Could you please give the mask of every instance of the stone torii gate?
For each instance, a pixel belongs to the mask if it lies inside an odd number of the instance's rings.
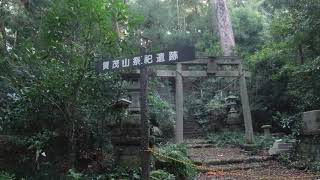
[[[140,127],[138,132],[133,135],[128,136],[128,132],[123,140],[135,147],[136,152],[132,152],[132,148],[123,151],[124,157],[132,156],[132,154],[139,154],[139,152],[143,152],[141,158],[143,177],[147,178],[150,167],[150,155],[147,151],[149,147],[149,130],[147,110],[147,70],[145,65],[159,65],[163,64],[167,67],[171,65],[175,65],[176,70],[164,70],[158,69],[154,71],[157,77],[176,77],[176,130],[175,137],[177,143],[183,143],[183,77],[204,77],[208,76],[221,77],[239,77],[240,81],[251,74],[247,72],[243,73],[240,58],[235,56],[215,57],[210,57],[196,58],[194,48],[185,47],[185,48],[157,53],[152,53],[137,55],[133,57],[123,58],[120,60],[107,60],[97,62],[96,67],[97,72],[103,72],[134,67],[141,68],[130,72],[123,74],[129,86],[128,91],[129,100],[128,107],[128,119],[131,121],[125,123],[135,125],[135,127]],[[241,99],[246,92],[241,89],[246,86],[240,83]],[[123,146],[123,143],[116,140],[114,143],[118,143],[119,146]],[[140,146],[142,147],[142,151],[136,148]],[[143,63],[140,63],[143,56],[144,58]],[[246,130],[248,124],[245,119]],[[197,70],[193,69],[197,66]]]
[[[176,118],[175,139],[176,143],[182,143],[183,141],[183,81],[183,77],[205,77],[209,76],[218,77],[238,77],[242,76],[240,66],[241,62],[239,57],[233,56],[221,56],[219,57],[207,57],[197,58],[193,61],[183,62],[176,63],[176,70],[156,70],[156,76],[161,77],[175,77],[176,84],[175,97]],[[202,70],[190,70],[190,68],[195,66],[199,66]],[[250,77],[252,73],[244,71],[244,77]]]

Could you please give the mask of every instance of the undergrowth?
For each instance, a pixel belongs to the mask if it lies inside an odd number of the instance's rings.
[[[277,158],[277,160],[283,165],[290,168],[293,168],[307,171],[318,172],[320,171],[320,161],[316,161],[312,159],[299,156],[297,153],[291,152],[292,153],[288,153],[280,154]]]
[[[155,155],[155,165],[156,169],[158,169],[163,170],[169,173],[174,175],[177,179],[184,179],[182,180],[192,179],[192,177],[196,176],[197,172],[192,166],[191,167],[192,162],[187,156],[187,150],[185,146],[181,144],[180,145],[170,144],[166,144],[164,145],[160,145],[160,147],[157,151],[163,156]],[[169,159],[164,157],[164,156],[169,157],[174,159]],[[179,161],[187,162],[185,163],[177,162]],[[175,159],[177,160],[172,160]]]
[[[218,133],[213,133],[208,135],[208,139],[209,143],[213,144],[217,147],[236,146],[243,146],[245,143],[245,134],[241,132],[222,132]],[[257,135],[256,137],[255,135],[255,147],[258,149],[266,149],[271,147],[276,138],[274,137],[266,137],[261,135]]]

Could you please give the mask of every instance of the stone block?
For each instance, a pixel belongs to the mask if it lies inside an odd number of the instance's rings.
[[[304,135],[313,135],[320,134],[320,110],[315,110],[313,111],[304,112],[303,114],[303,118],[302,133]]]
[[[280,154],[282,153],[291,151],[293,149],[295,141],[289,142],[285,142],[281,139],[277,140],[276,140],[273,145],[269,150],[270,151],[268,151],[270,155],[275,155]]]
[[[297,147],[297,151],[298,155],[299,155],[306,158],[316,161],[320,161],[320,142],[316,136],[303,136],[299,138],[300,142]]]

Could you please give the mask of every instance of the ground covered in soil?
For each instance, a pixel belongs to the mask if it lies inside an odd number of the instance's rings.
[[[314,173],[296,169],[291,169],[284,166],[277,162],[274,157],[268,155],[267,151],[259,151],[258,153],[252,154],[241,149],[237,147],[215,147],[200,140],[196,140],[187,142],[188,150],[188,156],[197,164],[204,167],[207,170],[202,170],[202,171],[197,178],[199,180],[213,180],[218,179],[239,180],[260,180],[269,179],[267,180],[276,179],[292,179],[309,180],[320,179],[320,175],[318,178]]]

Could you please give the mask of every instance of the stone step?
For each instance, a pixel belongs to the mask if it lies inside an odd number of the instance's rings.
[[[188,135],[184,134],[184,138],[187,139],[200,138],[202,138],[206,135],[200,134],[186,134]]]
[[[214,145],[212,144],[208,144],[203,143],[199,144],[187,144],[187,148],[203,148],[214,147]]]
[[[184,130],[184,133],[198,133],[203,134],[204,132],[203,131],[191,130]]]
[[[209,167],[209,169],[205,169],[201,171],[203,172],[212,171],[223,171],[225,172],[239,170],[244,170],[260,168],[266,168],[270,166],[271,165],[271,161],[267,161],[269,162],[256,162],[250,163],[234,164],[218,165],[212,166],[214,165],[209,166]],[[204,166],[207,167],[208,167],[208,166]]]
[[[191,127],[196,128],[200,128],[200,126],[196,124],[190,124],[192,123],[188,124],[184,124],[184,127]]]
[[[208,144],[208,140],[206,139],[188,139],[184,141],[186,142],[184,143],[189,144]]]
[[[203,161],[198,160],[194,160],[195,163],[198,164],[202,164],[204,163],[210,165],[220,165],[237,164],[245,164],[252,163],[265,162],[275,159],[271,156],[251,156],[251,157],[235,159],[231,159],[217,160],[212,160],[208,159],[208,158]],[[191,159],[193,159],[192,156]]]
[[[185,136],[194,136],[194,138],[200,138],[205,136],[205,134],[197,132],[186,132],[182,134]]]
[[[194,133],[201,134],[205,134],[205,133],[201,131],[197,131],[191,130],[190,131],[184,130],[184,134],[188,134],[192,133],[190,134]]]

